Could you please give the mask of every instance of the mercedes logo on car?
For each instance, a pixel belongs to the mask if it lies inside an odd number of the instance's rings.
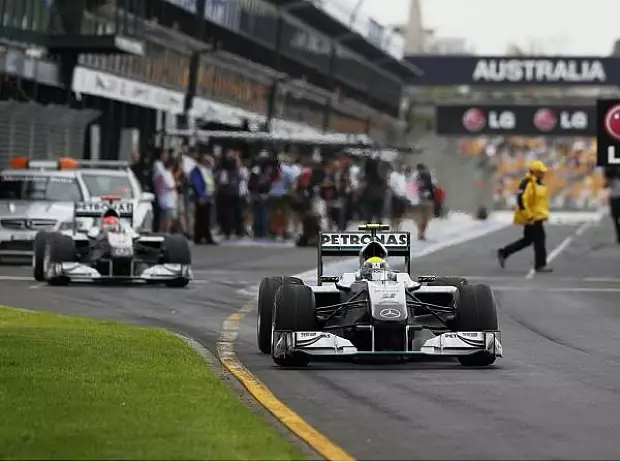
[[[470,132],[479,132],[484,129],[487,123],[487,119],[485,113],[481,109],[477,108],[471,108],[466,111],[462,118],[462,123],[465,129]]]
[[[533,123],[534,122],[535,127],[540,131],[543,132],[549,132],[553,130],[557,125],[558,119],[555,113],[551,110],[547,108],[542,108],[535,112]]]
[[[399,310],[392,308],[387,308],[380,311],[379,315],[384,318],[389,319],[393,319],[401,317],[401,313]]]

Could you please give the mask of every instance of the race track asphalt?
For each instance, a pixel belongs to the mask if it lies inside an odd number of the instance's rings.
[[[450,361],[389,366],[314,363],[306,370],[284,370],[274,367],[269,357],[258,353],[255,344],[255,313],[245,317],[236,348],[240,360],[292,409],[358,459],[486,459],[540,459],[605,460],[620,458],[620,291],[620,245],[611,241],[611,224],[605,221],[601,226],[589,228],[579,236],[573,236],[579,226],[548,226],[548,246],[550,253],[568,237],[574,237],[553,262],[556,272],[526,279],[532,257],[529,249],[510,259],[506,270],[498,269],[493,250],[519,235],[514,227],[431,254],[413,261],[414,273],[469,276],[474,282],[488,282],[493,288],[500,306],[500,324],[506,357],[493,368],[470,370]],[[248,300],[240,289],[254,287],[265,274],[297,274],[315,267],[316,254],[312,249],[234,247],[204,248],[194,249],[196,282],[185,290],[148,287],[113,288],[86,286],[54,288],[28,280],[29,268],[0,267],[0,304],[165,327],[189,335],[213,348],[224,320]]]

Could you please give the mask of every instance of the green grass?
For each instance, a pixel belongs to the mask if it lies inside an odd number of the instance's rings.
[[[172,460],[288,460],[305,458],[297,447],[286,439],[261,415],[241,403],[236,395],[209,368],[202,358],[181,339],[165,331],[128,326],[117,323],[62,316],[0,307],[0,459],[73,460],[77,459]]]

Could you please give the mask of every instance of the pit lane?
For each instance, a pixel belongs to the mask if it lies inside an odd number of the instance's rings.
[[[236,351],[242,362],[287,404],[318,429],[359,459],[616,459],[620,449],[616,436],[620,427],[620,386],[618,382],[620,323],[620,247],[611,242],[611,228],[607,222],[580,235],[555,260],[556,273],[525,280],[532,252],[528,250],[511,258],[505,271],[498,270],[493,250],[518,235],[518,230],[509,229],[428,255],[413,262],[414,271],[466,276],[494,287],[500,306],[500,320],[506,356],[495,369],[467,370],[451,362],[415,363],[402,366],[367,366],[316,364],[306,370],[282,370],[274,368],[270,359],[256,352],[254,312],[244,319]],[[314,267],[316,255],[312,249],[235,247],[198,247],[194,249],[196,282],[185,290],[150,287],[100,287],[94,286],[48,287],[30,280],[30,268],[0,267],[0,303],[12,306],[125,321],[168,328],[192,336],[214,348],[223,321],[248,299],[240,290],[255,286],[265,274],[295,274]],[[578,226],[549,226],[549,251],[575,232]]]

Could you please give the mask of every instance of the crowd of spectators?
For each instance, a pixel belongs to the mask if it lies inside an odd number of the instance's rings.
[[[541,160],[550,168],[546,180],[551,196],[551,208],[556,209],[595,210],[605,206],[608,200],[608,192],[605,188],[605,179],[602,170],[596,167],[596,140],[589,138],[546,138],[503,137],[499,138],[484,138],[462,141],[461,146],[461,153],[465,155],[485,157],[496,169],[494,180],[494,204],[496,209],[510,209],[514,207],[520,180],[525,173],[530,162],[536,159]]]
[[[197,244],[217,245],[222,240],[251,238],[261,240],[295,241],[299,246],[315,244],[318,231],[346,231],[353,222],[382,222],[388,219],[393,228],[399,229],[404,218],[414,218],[418,226],[418,238],[423,241],[430,218],[442,216],[443,191],[425,165],[407,166],[399,162],[385,162],[377,155],[361,158],[343,152],[328,158],[321,158],[317,155],[296,156],[264,149],[249,156],[245,150],[234,148],[222,150],[185,146],[178,149],[159,149],[148,156],[136,155],[132,169],[146,191],[152,192],[156,195],[154,231],[183,233]]]

